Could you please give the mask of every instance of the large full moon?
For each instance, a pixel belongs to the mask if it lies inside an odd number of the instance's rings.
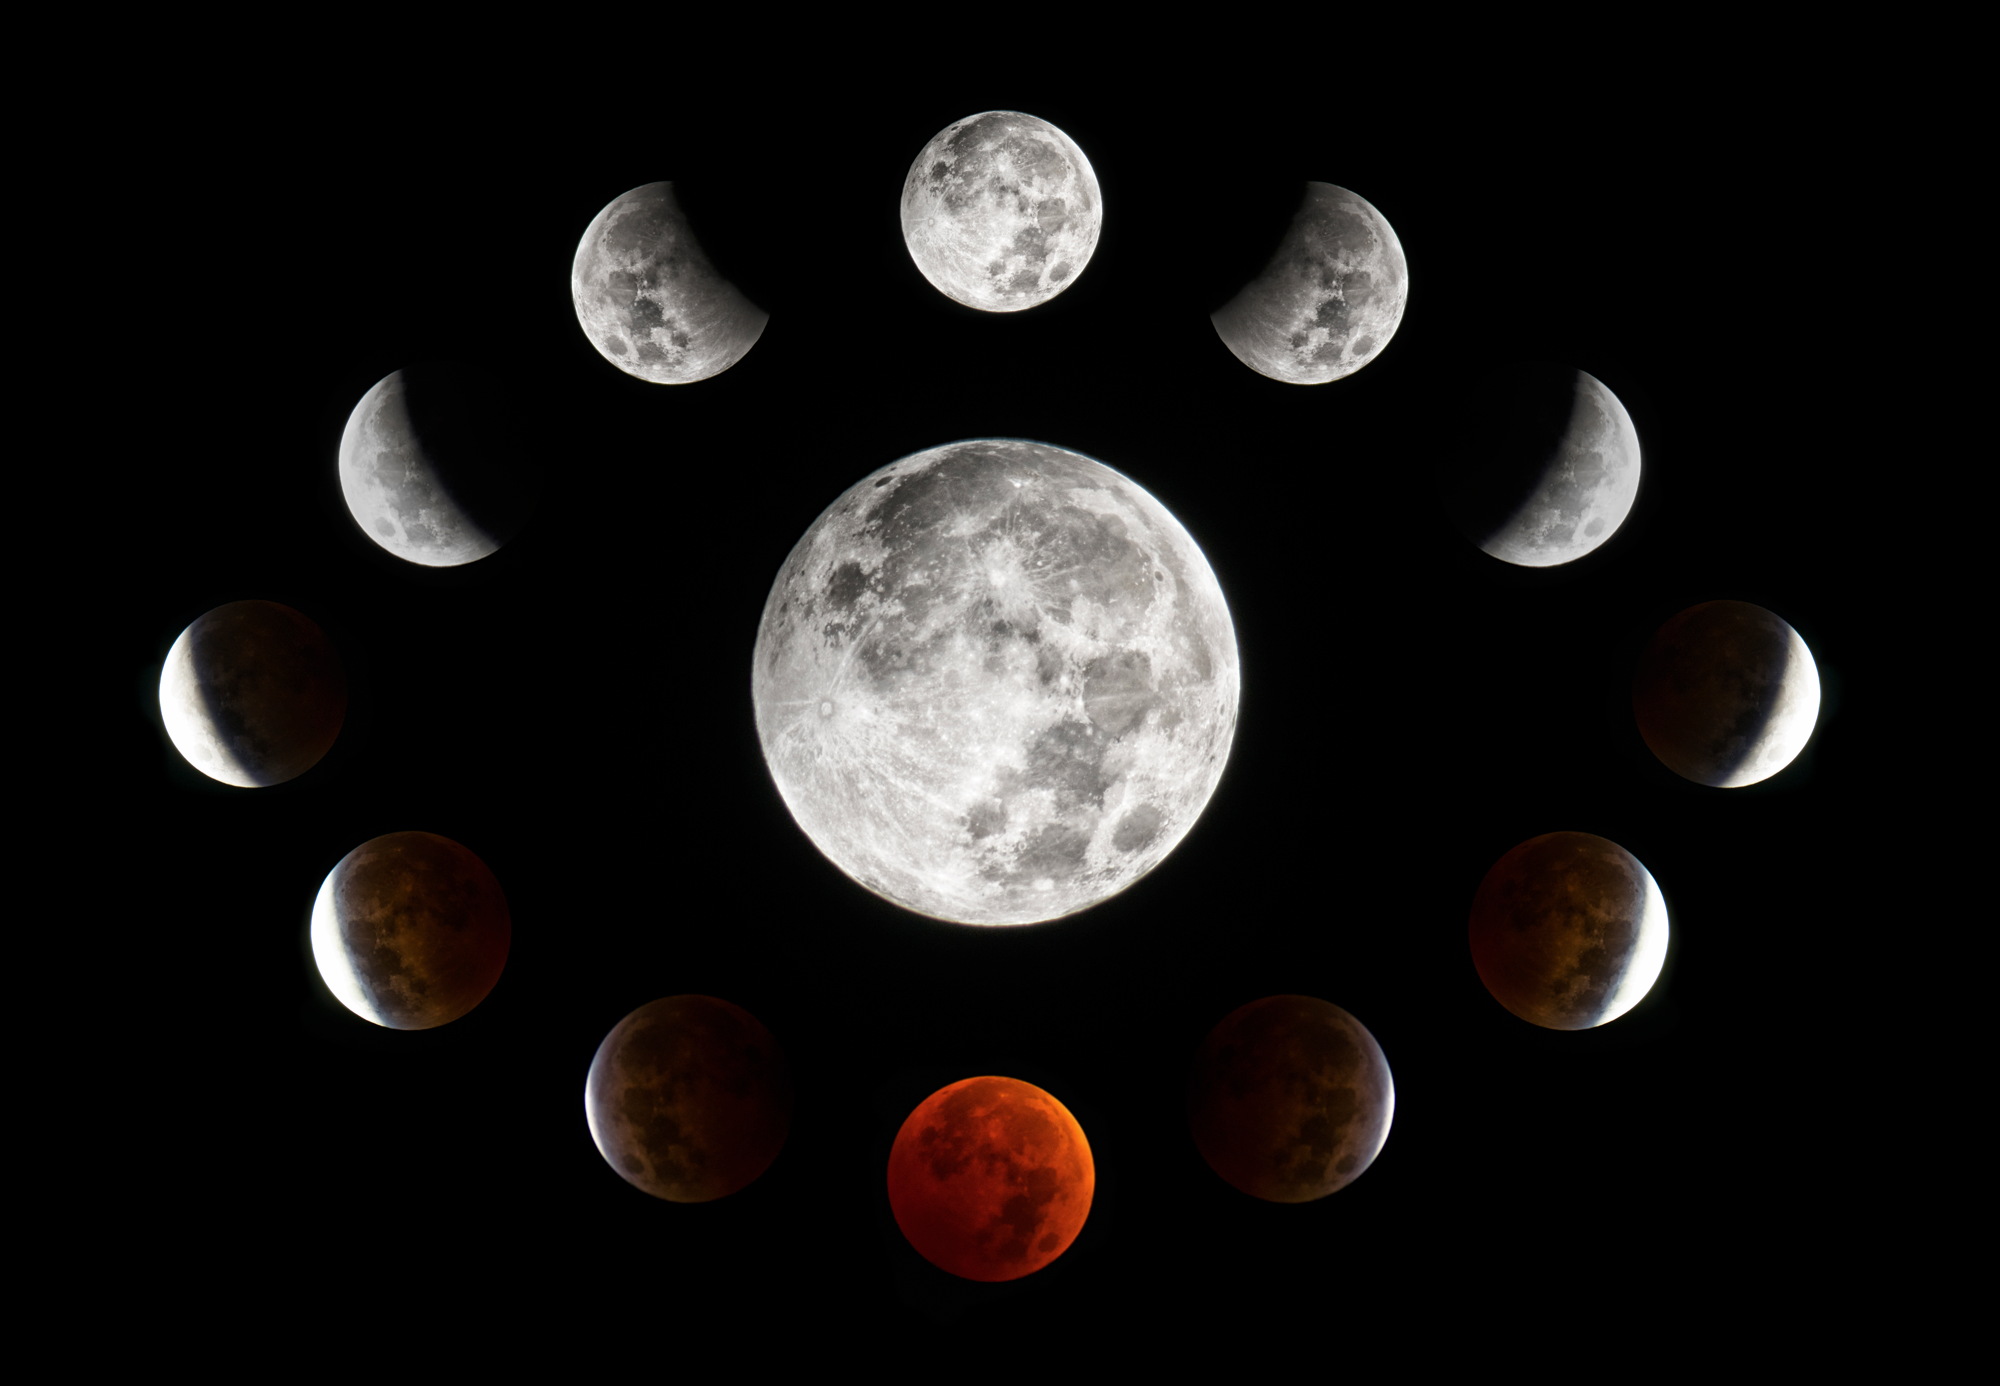
[[[324,879],[313,906],[310,938],[316,966],[329,989],[350,1011],[378,1025],[399,1030],[431,1029],[464,1016],[489,994],[502,972],[511,943],[511,919],[503,892],[483,860],[454,840],[423,832],[398,832],[371,839],[347,854]]]
[[[628,374],[653,383],[684,384],[711,378],[737,363],[757,342],[770,316],[719,274],[697,241],[669,182],[655,182],[630,190],[603,207],[584,232],[573,260],[571,283],[574,310],[586,337],[607,361]]]
[[[1056,296],[1077,279],[1097,246],[1103,207],[1096,177],[1082,150],[1060,129],[1036,117],[1013,111],[990,111],[954,122],[927,142],[908,171],[901,201],[901,221],[907,249],[925,278],[943,294],[964,305],[985,311],[1008,312],[1034,307]]]
[[[756,1018],[726,1000],[700,995],[681,995],[654,1001],[628,1014],[602,1041],[590,1066],[585,1095],[586,1120],[598,1151],[620,1176],[644,1192],[674,1202],[704,1202],[738,1191],[756,1179],[773,1162],[788,1133],[793,1093],[784,1057],[774,1037]]]
[[[496,552],[521,526],[531,499],[526,460],[516,446],[512,412],[504,396],[475,373],[453,363],[426,363],[394,371],[367,391],[349,416],[340,442],[338,465],[344,499],[358,526],[379,547],[412,563],[434,567],[466,564]]]
[[[1488,991],[1512,1014],[1547,1029],[1578,1030],[1602,1025],[1626,1013],[1645,996],[1661,973],[1668,945],[1669,923],[1664,898],[1649,871],[1620,845],[1589,833],[1559,832],[1536,837],[1513,848],[1489,870],[1475,895],[1468,934],[1474,964]]]
[[[1633,508],[1640,481],[1640,442],[1629,414],[1611,391],[1587,372],[1554,364],[1523,361],[1496,371],[1462,403],[1468,424],[1443,470],[1446,507],[1462,532],[1488,554],[1515,565],[1545,567],[1571,562],[1595,550],[1614,534]]]
[[[1212,323],[1228,349],[1245,365],[1270,379],[1293,384],[1327,383],[1358,371],[1384,348],[1401,323],[1407,298],[1408,276],[1405,255],[1394,229],[1373,205],[1349,190],[1323,182],[1307,182],[1300,205],[1268,265],[1212,316]]]
[[[1393,1116],[1394,1087],[1387,1061],[1371,1033],[1347,1011],[1326,1001],[1299,995],[1278,995],[1247,1003],[1220,1021],[1197,1052],[1189,1087],[1189,1123],[1198,1150],[1219,1176],[1243,1192],[1272,1202],[1297,1203],[1321,1198],[1349,1184],[1369,1167],[1384,1145]]]
[[[986,1282],[1012,1280],[1039,1270],[1057,1258],[1072,1244],[1087,1219],[1094,1191],[1094,1162],[1081,1126],[1062,1103],[1035,1085],[1011,1078],[986,1076],[963,1079],[935,1092],[907,1116],[894,1141],[888,1167],[888,1192],[894,1219],[913,1247],[929,1262],[959,1277]]]
[[[919,913],[962,923],[1013,924],[1052,919],[1103,901],[1151,870],[1186,834],[1214,791],[1230,748],[1239,708],[1235,632],[1219,585],[1195,542],[1167,510],[1133,481],[1092,458],[1044,443],[985,438],[947,444],[901,459],[856,482],[813,523],[782,566],[765,605],[753,661],[751,697],[768,769],[798,825],[837,867],[869,890]]]
[[[165,729],[179,754],[205,776],[238,787],[262,787],[292,779],[314,766],[332,746],[343,723],[347,702],[346,676],[330,641],[313,621],[292,608],[270,601],[249,600],[229,603],[209,611],[188,626],[173,643],[161,670],[158,696]]]
[[[1750,603],[1723,600],[1704,603],[1679,612],[1658,630],[1642,656],[1632,694],[1641,737],[1663,764],[1685,778],[1713,787],[1739,787],[1763,781],[1787,767],[1805,746],[1817,723],[1821,685],[1810,649],[1788,623],[1768,610]]]

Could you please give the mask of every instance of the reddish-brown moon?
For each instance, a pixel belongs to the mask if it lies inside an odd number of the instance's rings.
[[[933,1093],[910,1114],[896,1136],[888,1165],[888,1190],[893,1215],[910,1244],[933,1265],[966,1279],[988,1282],[1013,1280],[1049,1265],[1073,1243],[1088,1216],[1094,1190],[1094,1162],[1081,1126],[1059,1100],[1032,1084],[1006,1077],[982,1076],[960,1080]]]
[[[1366,1170],[1384,1145],[1393,1115],[1394,1088],[1387,1060],[1370,1032],[1343,1008],[1309,996],[1281,995],[1250,1002],[1220,1021],[1197,1053],[1189,1089],[1190,1126],[1197,1148],[1216,1173],[1241,1191],[1269,1201],[1293,1204],[1318,1199],[1345,1186]]]
[[[734,1193],[758,1178],[775,1159],[788,1133],[793,1097],[788,1070],[778,1042],[758,1019],[728,1001],[701,995],[679,995],[651,1002],[627,1015],[600,1043],[586,1082],[585,1116],[598,1151],[619,1175],[644,1192],[677,1203],[705,1202]]]

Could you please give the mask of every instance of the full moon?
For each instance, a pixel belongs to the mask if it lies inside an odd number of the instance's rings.
[[[179,634],[162,665],[158,695],[164,726],[178,753],[207,777],[238,787],[264,787],[295,778],[316,764],[332,746],[344,720],[347,703],[346,677],[331,643],[315,623],[294,609],[268,600],[231,602],[205,613]]]
[[[1642,656],[1633,691],[1635,716],[1644,741],[1664,765],[1685,778],[1711,787],[1740,787],[1768,779],[1789,765],[1805,746],[1817,724],[1821,683],[1808,646],[1787,622],[1764,608],[1749,603],[1723,600],[1704,603],[1682,611],[1659,628]]]
[[[1072,284],[1091,258],[1099,238],[1102,202],[1096,177],[1081,149],[1062,130],[1036,117],[1013,111],[990,111],[954,122],[926,143],[908,171],[901,200],[901,221],[907,249],[928,282],[954,301],[982,311],[1011,312],[1043,304]]]
[[[511,919],[503,892],[485,862],[458,842],[426,832],[398,832],[371,839],[347,854],[324,879],[313,905],[310,940],[316,965],[329,990],[348,1010],[378,1025],[399,1030],[431,1029],[462,1017],[488,996],[504,968],[511,940]]]
[[[1294,384],[1324,384],[1357,372],[1384,348],[1402,321],[1409,287],[1406,259],[1395,230],[1369,202],[1349,190],[1323,182],[1307,182],[1299,207],[1268,265],[1211,318],[1224,344],[1247,367],[1273,380]]]
[[[1196,1055],[1189,1087],[1189,1119],[1195,1145],[1214,1172],[1242,1192],[1273,1202],[1300,1203],[1323,1197],[1349,1184],[1368,1168],[1384,1146],[1393,1116],[1394,1088],[1387,1060],[1371,1033],[1345,1009],[1307,996],[1278,995],[1247,1003],[1221,1020]]]
[[[1094,1162],[1082,1128],[1063,1104],[1038,1087],[1016,1079],[988,1076],[963,1079],[937,1091],[910,1113],[895,1137],[888,1166],[888,1189],[893,1217],[909,1242],[927,1261],[957,1276],[983,1282],[1007,1281],[1032,1273],[1058,1258],[1074,1241],[1087,1219],[1094,1191]]]
[[[604,358],[623,372],[653,383],[684,384],[711,378],[739,362],[759,340],[769,316],[719,274],[694,236],[670,182],[655,182],[625,192],[602,209],[584,231],[573,261],[571,284],[574,309],[585,335]]]
[[[1640,481],[1640,442],[1629,414],[1611,390],[1586,372],[1548,363],[1518,363],[1496,372],[1466,399],[1461,410],[1468,424],[1443,470],[1446,507],[1460,530],[1486,553],[1517,566],[1546,567],[1571,562],[1595,550],[1615,533],[1633,508]]]
[[[774,1037],[756,1018],[728,1001],[702,995],[681,995],[654,1001],[630,1013],[605,1037],[595,1054],[586,1083],[585,1112],[591,1135],[601,1155],[623,1179],[645,1192],[672,1202],[705,1202],[736,1192],[756,1179],[773,1162],[788,1133],[793,1093],[784,1057]]]
[[[1587,833],[1559,832],[1536,837],[1513,848],[1488,871],[1475,896],[1468,930],[1475,968],[1490,993],[1512,1014],[1547,1029],[1578,1030],[1602,1025],[1626,1013],[1646,995],[1662,971],[1670,928],[1664,898],[1648,870],[1619,844]]]
[[[426,363],[393,372],[368,390],[350,414],[340,443],[338,465],[344,499],[356,523],[375,544],[398,557],[423,566],[457,566],[491,555],[519,529],[528,508],[530,486],[524,461],[513,444],[512,413],[505,398],[474,372],[450,363]]]
[[[1013,438],[952,442],[896,461],[855,483],[812,524],[782,566],[765,604],[751,671],[754,712],[766,764],[795,821],[837,868],[871,891],[918,913],[966,924],[1018,924],[1066,916],[1115,894],[1152,869],[1187,833],[1217,787],[1232,740],[1238,712],[1238,649],[1224,597],[1200,549],[1173,516],[1135,482],[1086,455]]]

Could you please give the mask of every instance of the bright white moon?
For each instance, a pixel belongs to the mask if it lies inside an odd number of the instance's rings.
[[[1219,782],[1236,726],[1239,689],[1236,637],[1220,587],[1192,537],[1149,493],[1105,464],[1063,448],[1015,439],[975,439],[937,447],[890,464],[853,485],[807,530],[782,567],[765,605],[754,657],[751,692],[765,761],[792,815],[816,846],[848,876],[883,897],[920,913],[965,924],[1019,924],[1066,916],[1119,892],[1157,865],[1189,831]]]
[[[1096,177],[1081,149],[1061,130],[1038,117],[1010,111],[990,111],[952,123],[928,142],[909,169],[901,201],[902,228],[909,253],[930,284],[953,300],[981,311],[1007,312],[1033,307],[1055,297],[1081,273],[1097,245],[1103,207]]]

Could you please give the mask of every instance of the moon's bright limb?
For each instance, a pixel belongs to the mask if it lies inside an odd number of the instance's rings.
[[[1273,380],[1296,384],[1326,383],[1360,370],[1385,347],[1403,318],[1408,292],[1407,262],[1397,234],[1380,212],[1358,194],[1326,182],[1308,182],[1299,208],[1268,265],[1211,318],[1226,347],[1249,368]]]
[[[359,528],[381,548],[412,563],[434,567],[463,565],[495,553],[520,523],[526,500],[504,434],[508,420],[496,416],[506,407],[496,391],[480,388],[471,372],[446,364],[426,364],[391,373],[368,390],[352,411],[342,434],[338,463],[344,500]],[[467,417],[490,412],[497,417]]]
[[[481,859],[456,841],[425,832],[399,832],[376,837],[351,850],[326,876],[314,901],[310,937],[316,967],[331,992],[351,1012],[377,1025],[400,1030],[430,1029],[464,1016],[490,994],[504,967],[511,941],[511,917],[499,883]]]
[[[902,228],[909,253],[929,283],[954,301],[983,311],[1016,312],[1046,302],[1072,284],[1094,254],[1101,228],[1102,200],[1095,174],[1081,149],[1062,130],[1036,117],[1013,111],[990,111],[952,123],[928,142],[908,171],[901,201]]]
[[[239,787],[262,787],[292,779],[314,766],[331,748],[343,722],[348,698],[344,672],[330,641],[311,619],[280,603],[252,600],[228,603],[204,614],[179,634],[162,665],[158,695],[164,728],[182,758],[207,777]]]
[[[1189,1126],[1198,1149],[1217,1174],[1243,1192],[1272,1202],[1297,1203],[1321,1198],[1349,1184],[1369,1167],[1384,1145],[1394,1115],[1394,1085],[1386,1059],[1370,1031],[1342,1008],[1310,996],[1280,995],[1246,1003],[1216,1025],[1197,1054],[1189,1084]]]
[[[800,828],[839,869],[870,890],[919,913],[963,923],[1012,924],[1052,919],[1097,904],[1147,873],[1183,838],[1215,790],[1238,718],[1236,638],[1222,593],[1201,551],[1173,516],[1129,478],[1082,454],[1019,439],[960,441],[906,457],[858,481],[821,515],[793,549],[770,590],[756,643],[751,686],[760,741],[773,779]]]
[[[1816,665],[1806,644],[1786,621],[1761,607],[1740,601],[1712,601],[1683,610],[1659,628],[1642,656],[1633,691],[1635,717],[1645,743],[1666,766],[1687,779],[1714,787],[1740,787],[1765,780],[1787,767],[1803,749],[1817,724],[1821,692]]]
[[[1034,1272],[1059,1257],[1073,1243],[1087,1219],[1094,1192],[1094,1160],[1081,1126],[1062,1103],[1040,1088],[1017,1079],[987,1076],[961,1080],[935,1092],[907,1116],[892,1145],[887,1178],[892,1215],[911,1245],[932,1264],[961,1277],[986,1283],[1011,1280]]]
[[[1513,848],[1489,869],[1476,893],[1470,915],[1468,937],[1474,965],[1490,994],[1515,1016],[1549,1029],[1578,1030],[1600,1026],[1626,1013],[1646,995],[1661,973],[1668,945],[1669,925],[1664,898],[1649,870],[1621,845],[1585,832],[1559,832],[1539,836]]]
[[[788,1133],[792,1102],[789,1073],[777,1041],[755,1017],[726,1001],[696,994],[663,998],[631,1012],[605,1037],[594,1056],[586,1084],[586,1120],[599,1153],[623,1179],[647,1193],[674,1202],[704,1202],[733,1193],[755,1180],[774,1160]]]
[[[669,182],[654,182],[623,193],[599,212],[581,237],[573,262],[570,286],[579,326],[604,359],[628,374],[654,383],[685,384],[713,377],[737,363],[756,344],[770,317],[718,273],[696,240]]]

